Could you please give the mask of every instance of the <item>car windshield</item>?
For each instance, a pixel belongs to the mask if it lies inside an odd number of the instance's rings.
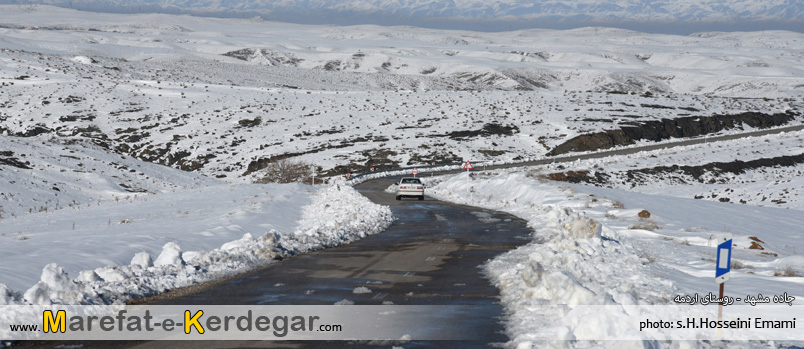
[[[419,184],[421,183],[419,179],[407,178],[402,180],[402,184]]]

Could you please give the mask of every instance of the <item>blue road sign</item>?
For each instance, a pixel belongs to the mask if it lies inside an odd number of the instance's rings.
[[[717,284],[721,284],[729,279],[731,262],[732,243],[732,239],[730,239],[718,245],[717,250],[716,273],[715,280]]]

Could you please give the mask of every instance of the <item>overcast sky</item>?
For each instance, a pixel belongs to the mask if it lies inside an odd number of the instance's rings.
[[[532,28],[547,28],[564,29],[592,26],[609,26],[651,32],[686,34],[701,31],[748,31],[780,29],[804,32],[804,0],[580,0],[566,1],[544,0],[289,0],[0,0],[2,4],[46,4],[91,11],[134,13],[153,12],[231,17],[261,17],[269,20],[311,24],[334,24],[345,25],[364,24],[424,26],[433,28],[496,31]]]

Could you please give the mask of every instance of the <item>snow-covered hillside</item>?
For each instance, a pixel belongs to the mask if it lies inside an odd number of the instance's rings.
[[[392,167],[473,160],[509,160],[540,157],[574,136],[609,129],[642,125],[651,120],[747,113],[798,115],[803,100],[804,72],[801,67],[803,35],[790,32],[709,33],[692,36],[652,35],[613,29],[533,30],[502,33],[443,31],[415,28],[301,26],[257,20],[230,20],[162,15],[120,15],[89,13],[43,6],[30,13],[17,6],[4,6],[0,14],[0,107],[0,133],[18,137],[45,135],[66,138],[87,138],[109,151],[233,181],[246,181],[273,159],[290,157],[314,163],[329,175],[367,171],[371,167]]]
[[[570,163],[537,167],[543,178],[578,183],[587,183],[602,187],[616,188],[629,191],[738,204],[788,208],[804,211],[804,180],[801,175],[804,170],[804,130],[774,135],[717,142],[667,149],[643,152],[635,154],[580,161]]]
[[[340,245],[384,230],[394,219],[389,209],[372,203],[349,186],[315,187],[299,184],[232,184],[200,175],[119,155],[89,141],[40,135],[32,137],[0,137],[0,256],[0,304],[101,304],[116,303],[244,271],[301,252]]]
[[[2,137],[0,157],[0,184],[2,188],[0,210],[0,219],[7,219],[32,213],[51,212],[64,208],[77,209],[152,194],[169,192],[181,189],[192,189],[224,182],[189,172],[179,171],[117,154],[94,144],[87,140],[44,136],[32,137]]]

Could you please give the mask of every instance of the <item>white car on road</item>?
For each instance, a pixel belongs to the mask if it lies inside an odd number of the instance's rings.
[[[424,184],[417,178],[401,178],[397,186],[396,193],[396,200],[401,200],[402,197],[417,197],[419,201],[424,199]]]

